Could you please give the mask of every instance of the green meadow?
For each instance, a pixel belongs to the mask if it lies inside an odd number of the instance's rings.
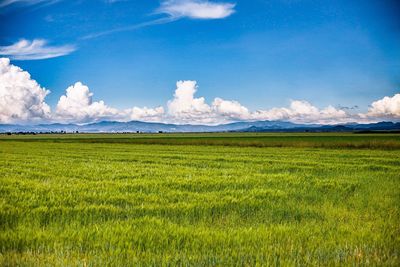
[[[220,134],[101,134],[0,136],[0,266],[7,266],[357,266],[400,266],[400,134],[313,134],[225,133]]]

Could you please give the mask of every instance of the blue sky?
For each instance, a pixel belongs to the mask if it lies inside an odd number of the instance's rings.
[[[104,101],[106,106],[121,110],[137,107],[152,107],[162,106],[168,114],[168,103],[173,101],[177,81],[197,81],[197,89],[186,89],[196,92],[193,99],[204,97],[206,104],[215,109],[211,103],[217,98],[232,101],[219,117],[226,113],[227,117],[216,121],[192,120],[209,123],[245,119],[250,117],[229,114],[239,104],[252,112],[257,110],[266,111],[282,107],[290,108],[294,101],[306,101],[321,110],[330,105],[336,109],[356,113],[367,113],[373,103],[385,97],[395,97],[400,87],[400,18],[400,4],[394,0],[349,1],[341,0],[324,1],[292,0],[256,0],[218,1],[188,0],[152,1],[133,0],[117,1],[95,0],[90,1],[0,0],[0,53],[12,61],[8,64],[17,66],[29,73],[40,86],[51,91],[44,99],[53,111],[68,87],[79,81],[95,95],[88,102]],[[35,40],[43,40],[28,57],[22,51],[10,52],[10,47],[24,39],[29,44]],[[398,102],[394,102],[386,117],[394,120],[398,119]],[[97,120],[89,115],[80,120]],[[191,122],[190,116],[180,122]],[[51,57],[44,59],[32,59],[36,57]],[[287,113],[282,119],[291,119]],[[190,110],[197,112],[195,104]],[[273,117],[252,117],[261,119]],[[188,110],[180,110],[181,115]]]

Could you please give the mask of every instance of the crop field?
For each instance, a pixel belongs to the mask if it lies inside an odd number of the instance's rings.
[[[224,133],[220,134],[101,134],[0,136],[0,266],[272,266],[343,266],[368,265],[400,266],[400,134],[314,134]]]

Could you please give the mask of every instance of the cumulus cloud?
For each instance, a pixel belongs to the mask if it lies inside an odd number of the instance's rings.
[[[49,106],[45,103],[45,98],[50,92],[39,85],[36,81],[32,79],[29,73],[11,64],[9,58],[0,58],[0,123],[23,123],[46,122],[65,122],[80,123],[93,122],[103,120],[109,120],[128,121],[132,120],[155,121],[161,121],[164,114],[164,107],[148,108],[147,107],[141,108],[137,107],[121,110],[107,106],[104,101],[93,101],[93,94],[87,86],[79,82],[67,88],[65,94],[61,96],[57,104],[55,112],[52,113]]]
[[[79,82],[78,82],[66,89],[66,94],[60,97],[56,108],[56,112],[52,118],[58,121],[78,122],[81,123],[92,122],[104,120],[128,121],[132,120],[155,121],[159,121],[164,113],[164,107],[151,108],[143,107],[145,108],[134,107],[129,109],[121,110],[107,106],[103,101],[92,101],[93,93],[89,91],[89,87]]]
[[[243,106],[238,102],[233,100],[225,100],[221,98],[215,98],[211,105],[207,104],[204,97],[194,97],[198,89],[197,82],[190,80],[184,81],[177,81],[174,96],[167,104],[167,114],[166,119],[171,122],[178,123],[194,123],[198,124],[201,123],[212,124],[228,122],[238,120],[243,120],[250,119],[250,114],[247,108]]]
[[[50,107],[45,102],[45,98],[49,91],[41,87],[36,81],[32,79],[29,73],[11,64],[9,58],[0,58],[0,123],[8,123],[26,121],[33,121],[43,119],[48,119],[50,116]]]
[[[220,3],[212,2],[204,0],[167,0],[162,3],[157,12],[167,14],[172,17],[176,17],[180,18],[182,17],[186,17],[194,19],[220,19],[225,18],[229,16],[235,12],[234,8],[236,4],[228,3]]]
[[[217,97],[209,105],[203,97],[197,97],[198,86],[196,81],[177,81],[173,98],[167,102],[167,109],[161,106],[155,108],[135,107],[122,110],[107,106],[103,100],[93,101],[93,95],[88,86],[78,82],[67,88],[65,94],[61,96],[53,113],[45,102],[45,97],[50,93],[30,77],[29,73],[11,64],[8,58],[0,58],[0,123],[9,123],[22,122],[26,123],[55,121],[60,122],[85,123],[106,120],[128,121],[133,120],[157,122],[162,122],[200,124],[217,124],[238,121],[273,120],[279,120],[303,123],[335,124],[349,122],[370,122],[384,119],[393,120],[400,120],[400,93],[391,97],[387,96],[372,103],[367,113],[351,114],[348,109],[331,107],[319,108],[304,100],[291,100],[289,107],[277,107],[263,110],[251,111],[236,100],[227,100]]]
[[[88,87],[84,85],[80,82],[78,82],[71,86],[66,89],[66,94],[61,97],[58,102],[56,109],[56,114],[59,119],[72,121],[85,122],[101,120],[114,118],[118,115],[118,111],[105,105],[104,101],[93,102],[92,99],[93,93],[90,92]]]
[[[75,51],[76,49],[73,45],[55,46],[49,46],[46,40],[39,39],[35,39],[31,41],[23,39],[14,44],[7,46],[0,46],[0,55],[8,57],[15,60],[33,60],[53,58],[62,56],[67,55]]]
[[[318,108],[306,101],[298,100],[293,100],[289,107],[274,108],[266,110],[260,110],[252,112],[246,107],[242,105],[237,101],[233,100],[225,100],[218,97],[214,99],[211,105],[208,105],[203,97],[195,97],[198,87],[196,81],[178,81],[176,85],[177,86],[173,99],[169,101],[167,105],[168,109],[168,120],[177,123],[204,123],[215,124],[235,121],[258,120],[282,120],[305,123],[326,123],[326,124],[347,122],[355,119],[344,110],[335,108],[331,106],[321,109]]]
[[[368,113],[364,115],[364,116],[383,119],[400,119],[400,94],[395,94],[395,95],[391,97],[387,96],[383,98],[372,103],[370,109],[369,107]]]
[[[167,103],[169,116],[171,116],[173,120],[178,120],[182,122],[189,122],[193,121],[200,122],[211,122],[212,118],[210,118],[211,112],[211,108],[205,101],[204,97],[197,98],[193,97],[197,90],[197,81],[178,81],[176,84],[177,87],[175,91],[174,98]]]
[[[259,120],[288,120],[288,121],[305,123],[309,122],[329,124],[334,123],[339,123],[351,121],[350,116],[346,111],[329,106],[323,109],[319,109],[308,102],[303,100],[292,100],[289,107],[274,108],[267,110],[260,110],[252,113],[252,118]]]
[[[131,109],[128,109],[124,111],[122,117],[126,120],[141,120],[151,122],[161,122],[164,114],[165,113],[164,108],[160,106],[153,109],[154,108],[149,108],[145,107],[143,108],[135,107]]]
[[[216,113],[218,117],[223,117],[228,118],[232,120],[245,120],[250,118],[250,114],[248,109],[240,104],[238,101],[232,100],[226,100],[219,98],[215,98],[212,104],[212,108],[215,113]]]

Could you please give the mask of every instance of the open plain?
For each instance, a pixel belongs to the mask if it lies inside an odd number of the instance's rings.
[[[193,266],[321,265],[400,265],[400,134],[270,134],[211,133],[207,134],[101,134],[0,136],[0,266],[117,266]]]

